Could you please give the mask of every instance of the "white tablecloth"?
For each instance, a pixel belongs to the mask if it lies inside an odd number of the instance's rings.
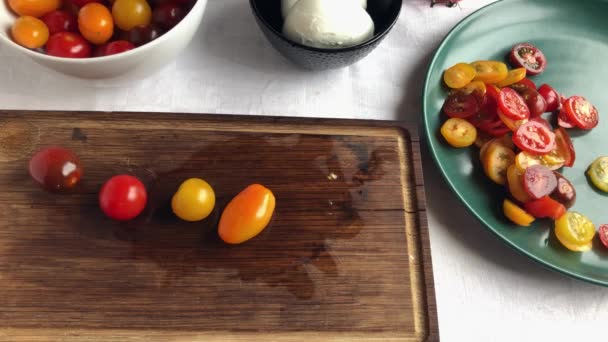
[[[470,12],[494,0],[465,0],[457,8],[429,7],[428,0],[406,0],[399,22],[381,46],[365,59],[352,67],[330,72],[314,73],[298,70],[276,53],[263,37],[252,18],[247,0],[209,0],[208,8],[196,39],[175,62],[144,80],[110,81],[88,81],[59,76],[0,46],[0,109],[138,111],[246,114],[381,119],[417,122],[421,116],[421,91],[428,62],[439,42],[452,27]],[[608,290],[569,278],[545,269],[507,247],[479,224],[449,190],[431,161],[426,157],[425,164],[431,244],[437,296],[440,334],[443,341],[581,341],[585,338],[605,339],[608,316]]]

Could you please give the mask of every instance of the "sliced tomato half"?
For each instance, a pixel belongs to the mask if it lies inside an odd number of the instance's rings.
[[[501,89],[498,100],[498,105],[500,110],[508,117],[514,120],[522,120],[526,119],[530,117],[530,111],[524,99],[514,90],[510,88],[506,87],[506,88]]]
[[[522,150],[535,155],[542,155],[550,153],[555,147],[555,134],[542,123],[537,121],[528,121],[520,126],[515,132],[513,136],[513,141],[516,146]]]
[[[539,199],[527,202],[523,204],[526,211],[536,218],[550,218],[556,220],[562,216],[566,213],[566,209],[564,205],[554,200],[548,196],[546,196]]]
[[[579,128],[587,130],[591,129],[597,126],[599,122],[599,115],[597,109],[588,101],[584,97],[578,96],[569,97],[564,104],[565,112],[570,121]]]

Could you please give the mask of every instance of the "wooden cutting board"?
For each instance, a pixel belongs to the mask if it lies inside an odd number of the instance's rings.
[[[0,341],[207,341],[438,341],[437,323],[418,140],[415,130],[377,122],[206,115],[132,113],[22,112],[0,112],[0,294]],[[233,196],[250,183],[261,183],[273,190],[278,204],[271,225],[259,236],[240,246],[225,246],[217,236],[216,225],[222,209]],[[66,146],[81,157],[86,176],[71,194],[51,194],[42,190],[30,179],[27,169],[28,159],[40,148],[52,145]],[[118,173],[131,173],[142,179],[149,190],[147,210],[132,222],[118,223],[105,218],[97,207],[97,192],[105,180]],[[171,214],[169,202],[179,183],[189,177],[202,177],[214,187],[218,202],[211,217],[199,223],[184,223]]]

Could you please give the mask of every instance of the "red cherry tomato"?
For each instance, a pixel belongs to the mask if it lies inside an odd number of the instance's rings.
[[[523,182],[525,191],[531,198],[535,200],[551,194],[557,188],[557,179],[552,170],[545,166],[541,165],[531,165],[524,172]]]
[[[541,73],[545,70],[547,62],[545,57],[541,50],[531,44],[523,43],[514,46],[511,51],[510,56],[510,61],[515,68],[519,68],[522,67],[526,69],[528,75],[537,75]]]
[[[568,133],[563,127],[559,127],[554,131],[556,144],[557,152],[564,160],[564,166],[572,167],[576,159],[576,155],[574,147],[571,139]]]
[[[576,126],[570,121],[565,111],[565,107],[564,109],[563,105],[558,114],[558,126],[565,128],[572,128]]]
[[[530,113],[530,117],[537,117],[541,115],[546,111],[547,105],[545,99],[540,95],[536,89],[522,83],[520,83],[509,86],[514,90],[521,95],[529,109]]]
[[[528,78],[524,78],[524,79],[516,83],[515,85],[520,86],[524,86],[531,89],[535,89],[537,88],[536,85],[532,80]]]
[[[542,155],[550,153],[556,147],[555,134],[542,123],[537,121],[528,121],[520,126],[515,132],[513,136],[513,141],[518,148],[529,153],[536,155]]]
[[[134,49],[135,47],[133,44],[127,41],[123,40],[118,40],[120,41],[114,41],[107,44],[103,52],[104,52],[104,56],[107,56],[121,53]]]
[[[500,92],[498,101],[498,105],[503,114],[511,119],[516,120],[522,120],[526,119],[530,117],[530,111],[523,98],[514,90],[510,88],[503,88]]]
[[[527,202],[523,204],[526,211],[533,216],[537,218],[550,218],[556,220],[562,216],[566,213],[566,209],[564,205],[554,200],[548,196],[546,196],[539,199]]]
[[[161,4],[153,10],[153,21],[161,27],[166,30],[170,29],[177,25],[187,14],[184,8],[174,2],[167,2]]]
[[[130,220],[138,216],[145,208],[147,201],[147,194],[144,184],[138,179],[129,175],[119,175],[113,177],[106,182],[101,189],[99,195],[100,209],[109,217],[116,220],[123,221]]]
[[[50,37],[46,45],[47,53],[52,56],[68,58],[87,58],[91,56],[91,46],[83,37],[76,33],[70,32],[62,32],[54,34]]]
[[[603,245],[607,248],[608,248],[608,224],[604,224],[600,225],[598,230],[598,234]]]
[[[61,32],[77,32],[78,28],[77,23],[77,18],[69,12],[61,10],[57,10],[44,15],[41,19],[47,26],[49,30],[50,35]]]
[[[589,130],[597,126],[599,122],[599,117],[597,109],[591,103],[581,96],[573,96],[568,98],[564,104],[565,112],[571,123],[582,129]]]
[[[468,94],[456,93],[449,96],[444,103],[443,108],[444,113],[450,117],[455,118],[465,118],[475,115],[479,110],[479,104],[476,98],[473,94]]]
[[[560,94],[553,88],[547,84],[542,84],[538,90],[540,94],[545,100],[547,106],[546,111],[549,112],[555,112],[561,109],[561,101]]]
[[[31,177],[49,191],[60,191],[73,188],[78,183],[82,176],[83,170],[80,160],[74,153],[66,149],[58,147],[50,147],[37,152],[32,158],[29,163],[29,170]]]

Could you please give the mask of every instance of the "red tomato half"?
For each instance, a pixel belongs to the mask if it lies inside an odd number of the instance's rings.
[[[129,175],[119,175],[111,178],[103,185],[99,194],[99,199],[100,207],[107,216],[113,219],[121,221],[130,220],[138,216],[145,208],[147,201],[147,193],[145,187],[141,181],[134,177]]]
[[[545,100],[546,104],[546,112],[555,112],[561,109],[561,95],[553,88],[547,84],[542,84],[538,90],[538,91]]]
[[[599,122],[599,117],[597,109],[588,101],[584,98],[580,96],[573,96],[568,98],[564,104],[565,112],[571,123],[575,124],[579,128],[587,130],[591,129],[597,126]]]
[[[561,106],[561,108],[557,116],[558,118],[557,117],[558,126],[565,128],[574,128],[575,126],[570,120],[567,115],[563,106]]]
[[[444,113],[450,117],[455,118],[467,118],[472,116],[479,111],[479,103],[474,95],[470,94],[455,93],[451,95],[446,99],[444,103],[443,108]]]
[[[524,86],[531,89],[535,89],[537,88],[535,83],[530,79],[528,78],[524,78],[524,79],[516,83],[515,85]]]
[[[524,203],[524,207],[527,212],[533,216],[537,218],[550,218],[555,220],[561,217],[566,213],[566,209],[564,205],[554,200],[548,196],[546,196],[539,199]]]
[[[608,248],[608,224],[603,224],[599,227],[598,231],[600,238],[600,239],[604,246]]]
[[[528,121],[520,126],[514,134],[513,137],[513,141],[518,148],[529,153],[536,155],[542,155],[547,154],[555,148],[555,134],[542,123],[537,121]]]
[[[498,100],[498,105],[503,114],[508,117],[514,120],[522,120],[526,119],[530,117],[530,111],[523,98],[514,90],[510,88],[503,88],[500,92]]]

